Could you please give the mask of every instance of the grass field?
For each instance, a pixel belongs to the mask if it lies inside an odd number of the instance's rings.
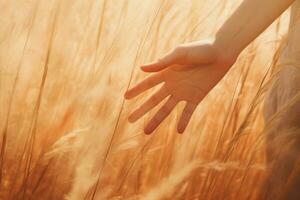
[[[175,125],[182,108],[181,103],[174,112],[151,136],[143,135],[143,128],[151,114],[134,124],[129,124],[127,118],[130,111],[144,100],[148,95],[141,96],[133,101],[124,101],[123,94],[127,88],[146,75],[139,70],[140,64],[153,60],[179,44],[213,36],[217,29],[240,2],[233,0],[109,0],[0,0],[0,142],[1,146],[0,175],[0,200],[40,200],[61,199],[80,200],[125,199],[132,200],[136,199],[157,200],[161,199],[216,200],[257,199],[265,173],[265,149],[263,133],[263,120],[261,112],[264,89],[267,85],[272,69],[273,56],[287,27],[286,18],[287,13],[244,51],[238,61],[221,82],[204,100],[197,109],[187,130],[182,136],[177,134]]]

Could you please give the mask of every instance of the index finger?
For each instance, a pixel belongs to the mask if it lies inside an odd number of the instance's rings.
[[[151,88],[157,85],[163,81],[162,77],[161,77],[160,73],[155,73],[147,77],[143,80],[130,89],[125,93],[125,98],[128,99],[134,98],[134,97]]]

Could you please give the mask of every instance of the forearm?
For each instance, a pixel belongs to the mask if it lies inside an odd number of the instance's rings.
[[[231,16],[223,25],[219,30],[216,35],[214,45],[218,48],[230,55],[239,55],[240,52],[259,35],[289,7],[295,0],[244,0],[243,2]]]

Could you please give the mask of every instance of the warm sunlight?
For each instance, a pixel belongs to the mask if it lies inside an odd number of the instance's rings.
[[[297,199],[300,195],[295,189],[299,184],[299,149],[300,93],[299,52],[300,16],[300,2],[295,0],[77,0],[0,0],[0,200],[151,200],[224,200]]]

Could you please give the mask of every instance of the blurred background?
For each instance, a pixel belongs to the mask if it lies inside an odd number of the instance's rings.
[[[128,102],[123,99],[123,94],[127,88],[147,75],[139,70],[139,65],[157,58],[181,43],[213,37],[216,31],[242,0],[54,0],[0,0],[0,171],[0,199],[11,200],[58,200],[63,199],[76,200],[137,199],[156,200],[163,199],[216,200],[257,199],[266,172],[265,165],[265,150],[262,111],[263,95],[268,85],[278,47],[287,29],[289,12],[287,12],[245,50],[231,70],[198,107],[184,135],[176,134],[176,123],[182,109],[181,103],[151,136],[143,135],[143,128],[156,109],[135,124],[128,124],[127,119],[129,112],[147,98],[147,94]]]

